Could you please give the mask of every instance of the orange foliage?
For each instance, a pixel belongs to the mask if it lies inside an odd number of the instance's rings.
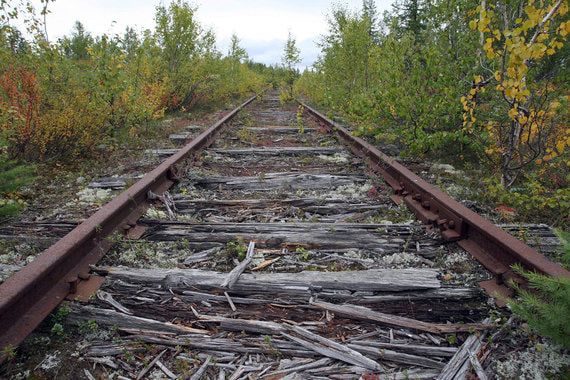
[[[0,110],[3,115],[0,126],[3,133],[7,134],[9,139],[13,141],[13,148],[20,154],[26,155],[29,143],[33,138],[40,126],[40,121],[39,112],[41,99],[39,85],[37,79],[36,74],[30,70],[20,67],[10,66],[0,77],[0,88],[3,92],[0,97]]]

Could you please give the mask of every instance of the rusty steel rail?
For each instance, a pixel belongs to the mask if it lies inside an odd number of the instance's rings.
[[[108,238],[114,232],[127,232],[134,229],[137,221],[147,208],[149,191],[160,194],[169,189],[178,179],[177,164],[211,144],[218,131],[244,107],[257,97],[253,96],[199,135],[175,154],[164,161],[141,179],[104,206],[65,236],[39,255],[36,259],[6,280],[0,287],[0,353],[6,348],[16,346],[44,320],[67,296],[89,288],[96,288],[102,280],[90,275],[88,266],[96,264],[112,245]]]
[[[453,199],[442,191],[428,183],[402,165],[362,139],[354,136],[347,130],[311,107],[299,101],[302,106],[328,129],[335,132],[356,155],[364,159],[372,170],[380,175],[395,192],[394,200],[399,203],[403,201],[421,221],[439,229],[444,240],[449,242],[457,241],[459,245],[473,256],[488,270],[493,274],[495,279],[479,283],[491,296],[498,298],[498,303],[503,304],[505,298],[511,296],[515,284],[524,286],[527,282],[512,270],[512,264],[521,264],[525,269],[556,277],[570,278],[570,272],[559,265],[549,260],[543,255]]]

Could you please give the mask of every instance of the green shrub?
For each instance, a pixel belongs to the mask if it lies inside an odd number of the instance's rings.
[[[549,337],[555,342],[562,345],[566,348],[570,348],[570,279],[566,278],[554,278],[533,272],[524,271],[521,267],[515,267],[516,271],[524,276],[529,281],[530,291],[521,290],[519,298],[510,302],[509,305],[514,313],[528,323],[530,327],[540,334]],[[570,265],[570,242],[564,241],[562,262]],[[568,232],[564,235],[568,237]]]
[[[40,37],[28,41],[22,38],[21,43],[30,48],[15,50],[11,44],[15,28],[0,26],[0,134],[9,142],[8,157],[22,160],[71,162],[77,159],[96,156],[99,151],[97,147],[109,139],[123,142],[118,138],[137,132],[145,123],[161,118],[167,110],[183,111],[220,104],[234,97],[242,97],[265,87],[265,81],[274,69],[250,64],[236,36],[234,43],[234,53],[225,57],[217,50],[215,37],[212,31],[201,26],[196,17],[197,9],[186,0],[175,0],[167,6],[159,5],[155,14],[156,28],[139,33],[128,27],[123,35],[108,35],[92,36],[78,21],[71,34],[50,44]],[[0,15],[9,14],[7,22],[34,16],[31,10],[17,4],[13,5],[0,1]]]
[[[545,178],[539,178],[531,173],[519,187],[507,189],[502,185],[497,178],[491,178],[486,180],[487,190],[484,194],[485,200],[506,205],[515,209],[518,216],[521,220],[543,222],[555,226],[560,226],[564,227],[568,222],[567,215],[570,215],[570,188],[566,186],[557,187],[561,185],[543,183]]]

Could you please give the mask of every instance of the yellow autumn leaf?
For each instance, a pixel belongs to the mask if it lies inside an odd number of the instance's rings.
[[[534,27],[535,25],[535,23],[531,20],[530,19],[523,22],[522,27],[523,31],[525,31]]]
[[[548,34],[544,33],[540,33],[537,38],[536,41],[539,42],[543,42],[548,38]]]
[[[559,27],[558,33],[563,37],[570,33],[570,21],[568,21],[561,23],[561,25]]]
[[[493,33],[495,37],[495,38],[498,42],[501,38],[501,32],[498,30],[494,30]]]

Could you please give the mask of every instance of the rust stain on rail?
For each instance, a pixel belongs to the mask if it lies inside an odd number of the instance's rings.
[[[167,159],[137,182],[103,207],[60,240],[43,252],[32,262],[6,280],[0,287],[0,353],[4,348],[16,346],[41,323],[44,318],[71,293],[81,292],[81,283],[90,279],[89,266],[97,263],[112,245],[106,238],[115,231],[126,231],[135,226],[137,221],[147,208],[147,195],[149,191],[160,194],[169,189],[177,181],[177,164],[192,154],[211,144],[218,131],[244,107],[257,97],[253,96],[241,105],[230,112],[172,156]]]
[[[493,274],[495,280],[485,281],[480,284],[490,295],[496,297],[499,304],[503,304],[504,299],[512,295],[513,282],[520,285],[526,285],[526,281],[511,270],[514,263],[521,264],[525,269],[556,277],[570,278],[570,272],[484,218],[453,199],[439,189],[425,181],[398,162],[362,139],[354,136],[347,130],[308,105],[299,102],[306,110],[320,121],[328,129],[335,132],[354,153],[365,160],[372,170],[380,174],[396,193],[396,200],[405,202],[420,220],[440,230],[442,238],[446,241],[457,241],[459,245],[473,256],[488,270]]]

